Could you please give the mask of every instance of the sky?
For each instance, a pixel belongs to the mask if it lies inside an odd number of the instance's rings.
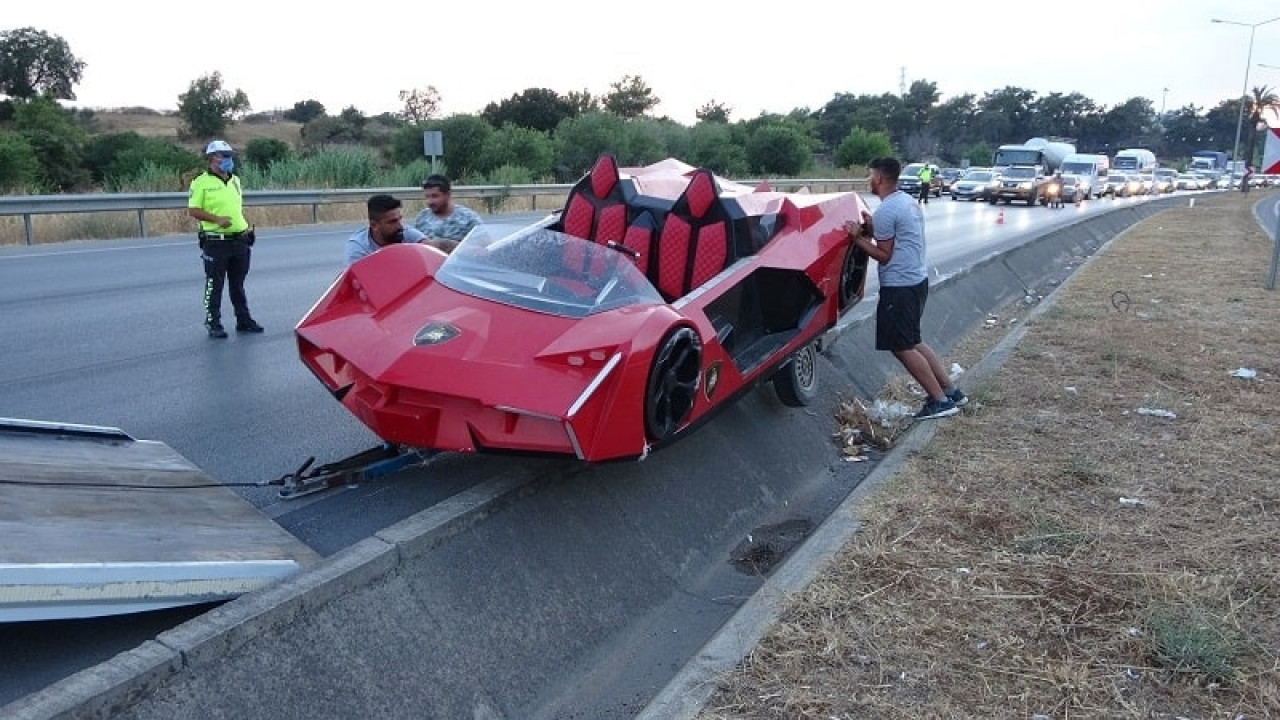
[[[147,0],[6,0],[0,15],[0,31],[29,26],[63,38],[86,65],[73,106],[103,109],[138,106],[170,111],[196,78],[220,71],[225,89],[245,91],[255,112],[290,108],[301,100],[318,99],[332,115],[351,105],[368,115],[400,110],[399,91],[435,87],[441,97],[441,114],[478,113],[489,103],[537,87],[602,95],[626,75],[640,76],[662,101],[652,113],[692,125],[697,108],[713,100],[729,107],[732,121],[802,108],[818,110],[838,93],[891,94],[919,79],[935,83],[943,101],[967,93],[977,96],[1013,85],[1039,94],[1079,92],[1105,108],[1145,96],[1157,111],[1193,106],[1202,111],[1241,94],[1248,68],[1248,86],[1280,87],[1280,65],[1280,3],[1276,0],[1136,0],[1077,3],[1078,12],[1056,3],[969,4],[931,0],[871,4],[865,1],[655,0],[631,3],[572,0],[528,2],[419,2],[376,0],[372,4],[230,0],[193,4]],[[1213,17],[1242,24],[1212,23]]]

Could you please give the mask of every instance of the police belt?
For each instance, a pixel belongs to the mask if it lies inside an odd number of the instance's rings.
[[[249,235],[249,230],[233,233],[219,233],[204,231],[202,230],[198,232],[198,238],[202,240],[231,240],[244,239]]]

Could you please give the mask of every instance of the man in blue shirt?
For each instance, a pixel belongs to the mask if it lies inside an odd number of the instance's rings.
[[[928,396],[923,408],[914,416],[918,419],[942,418],[955,414],[968,400],[964,393],[952,385],[949,375],[932,348],[922,341],[920,325],[928,294],[928,271],[925,259],[925,242],[923,213],[919,205],[897,187],[902,165],[894,157],[874,159],[870,165],[870,191],[882,200],[873,215],[863,212],[862,222],[849,221],[845,226],[855,245],[877,261],[880,285],[876,319],[876,346],[878,350],[890,351]]]
[[[402,223],[401,201],[391,195],[379,194],[370,197],[367,203],[369,225],[348,238],[345,247],[346,263],[349,265],[387,245],[404,242],[422,242],[426,237],[416,229],[404,227]]]

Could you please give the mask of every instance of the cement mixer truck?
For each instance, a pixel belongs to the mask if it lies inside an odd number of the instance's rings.
[[[1001,200],[1008,203],[1018,200],[1025,201],[1028,206],[1047,201],[1042,197],[1044,187],[1048,180],[1060,167],[1066,157],[1076,152],[1075,145],[1067,140],[1037,137],[1016,145],[1001,145],[994,153],[992,166],[1000,176],[998,185],[988,198],[992,205]]]

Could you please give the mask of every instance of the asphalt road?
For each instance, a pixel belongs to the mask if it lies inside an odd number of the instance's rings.
[[[247,287],[255,318],[268,329],[264,335],[235,335],[225,341],[208,340],[202,327],[202,272],[193,238],[185,236],[0,248],[0,416],[120,427],[138,438],[161,440],[242,495],[323,556],[331,554],[498,473],[540,476],[562,472],[555,464],[482,456],[449,465],[449,473],[433,473],[431,467],[406,472],[405,477],[288,501],[279,500],[274,488],[253,486],[292,470],[310,455],[325,463],[367,448],[379,441],[332,399],[297,359],[292,328],[340,271],[344,238],[356,227],[334,225],[267,230],[260,234]],[[0,626],[0,706],[139,643],[203,610],[195,608],[131,617]],[[934,198],[926,209],[930,262],[938,275],[947,275],[1082,216],[1139,199],[1094,201],[1060,210],[957,202]],[[490,225],[514,229],[539,215],[490,217]],[[608,468],[584,471],[608,478]]]

